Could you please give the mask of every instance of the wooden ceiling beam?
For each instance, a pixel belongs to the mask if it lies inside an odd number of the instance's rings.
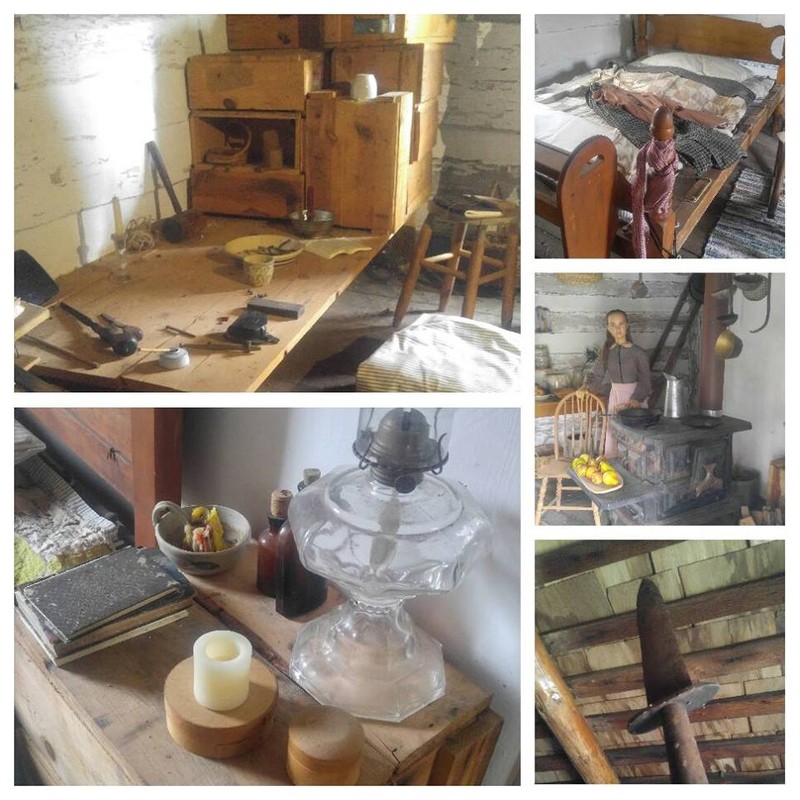
[[[785,579],[783,574],[724,588],[670,602],[667,606],[675,628],[679,628],[722,617],[783,605],[785,600]],[[555,631],[543,633],[542,638],[550,654],[555,657],[573,650],[637,637],[638,633],[635,610],[615,616],[595,620]]]
[[[579,773],[586,783],[599,784],[617,784],[619,780],[593,733],[583,717],[556,664],[550,656],[537,632],[535,651],[535,697],[536,709],[556,736],[568,757],[568,761]]]
[[[782,784],[786,783],[784,770],[770,770],[768,771],[726,772],[711,772],[707,773],[709,784],[748,784],[753,783],[776,784]],[[670,776],[664,776],[647,776],[632,778],[622,778],[620,783],[629,784],[671,784]]]
[[[679,543],[684,540],[650,540],[640,541],[618,540],[586,540],[576,541],[559,549],[535,555],[535,586],[539,586],[600,567],[650,552],[654,550]]]
[[[776,635],[711,649],[686,653],[684,657],[689,673],[695,681],[713,679],[718,680],[724,676],[785,664],[785,640],[783,635]],[[566,682],[576,697],[587,698],[643,689],[643,676],[641,663],[565,677]]]
[[[690,721],[696,723],[768,715],[777,715],[785,713],[785,696],[783,691],[774,691],[712,700],[706,707],[690,712]],[[596,733],[627,730],[627,724],[636,711],[631,710],[584,716],[587,722]],[[535,738],[540,739],[550,739],[552,735],[544,722],[537,719],[535,726]]]
[[[702,740],[697,743],[703,760],[722,759],[736,759],[756,757],[777,757],[785,755],[785,737],[782,733],[767,736],[745,737],[734,739]],[[662,744],[656,744],[623,748],[607,749],[605,755],[614,767],[628,767],[649,764],[667,763],[666,751]],[[535,760],[535,768],[537,772],[551,771],[569,768],[571,762],[563,752],[554,754],[537,756]]]

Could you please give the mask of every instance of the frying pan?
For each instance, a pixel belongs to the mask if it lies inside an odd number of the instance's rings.
[[[637,408],[625,408],[617,412],[617,416],[623,424],[633,428],[640,428],[649,427],[658,423],[661,416],[661,412],[655,409],[639,407]]]

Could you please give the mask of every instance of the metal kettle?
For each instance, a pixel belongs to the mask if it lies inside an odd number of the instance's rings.
[[[686,381],[669,374],[663,373],[666,383],[664,398],[664,405],[663,416],[666,418],[678,419],[686,416],[686,407],[688,390]]]

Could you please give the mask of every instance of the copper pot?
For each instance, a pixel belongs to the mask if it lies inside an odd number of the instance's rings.
[[[743,347],[743,343],[741,339],[734,334],[729,329],[725,329],[719,334],[716,340],[714,348],[716,357],[725,360],[735,358],[739,356]]]

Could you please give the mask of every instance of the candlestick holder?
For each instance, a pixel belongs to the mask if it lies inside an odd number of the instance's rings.
[[[273,716],[278,697],[277,680],[265,664],[242,654],[238,639],[245,638],[230,631],[219,630],[201,636],[195,644],[194,655],[182,661],[173,668],[165,681],[164,698],[167,728],[174,741],[190,752],[209,758],[226,758],[238,755],[258,747]]]
[[[304,566],[336,583],[348,598],[342,605],[304,626],[298,633],[290,664],[291,677],[321,703],[336,706],[356,716],[398,722],[443,695],[446,686],[441,644],[412,622],[402,603],[415,595],[447,593],[457,587],[474,562],[488,549],[490,522],[463,486],[437,476],[448,458],[451,411],[440,409],[362,410],[354,450],[360,465],[336,469],[300,492],[290,505],[289,518]]]

